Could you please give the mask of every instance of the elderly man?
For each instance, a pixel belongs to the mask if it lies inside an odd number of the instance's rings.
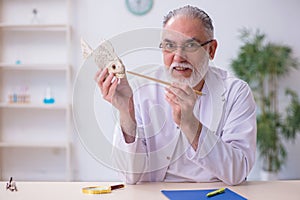
[[[167,78],[173,81],[171,86],[164,87],[159,84],[144,84],[133,91],[126,78],[116,79],[113,74],[109,74],[107,69],[98,71],[95,78],[104,98],[119,110],[120,118],[120,125],[115,138],[116,148],[113,155],[113,159],[117,168],[122,172],[127,183],[133,184],[145,181],[190,182],[203,182],[222,181],[230,185],[235,185],[244,181],[254,164],[256,144],[256,109],[254,100],[250,89],[246,83],[230,75],[226,71],[208,65],[208,61],[214,58],[218,42],[214,38],[214,29],[210,17],[202,10],[196,7],[187,6],[173,10],[163,20],[163,31],[160,46],[162,50],[165,68],[155,72],[154,76],[159,79]]]

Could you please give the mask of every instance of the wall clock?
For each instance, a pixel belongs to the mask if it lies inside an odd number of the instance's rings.
[[[153,0],[126,0],[126,6],[127,8],[132,14],[137,15],[143,15],[149,12],[151,9],[153,5]]]

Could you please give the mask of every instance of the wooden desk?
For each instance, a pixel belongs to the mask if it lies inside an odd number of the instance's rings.
[[[213,189],[223,187],[229,188],[250,200],[260,200],[264,199],[272,200],[277,199],[300,200],[300,180],[296,180],[294,181],[283,181],[263,182],[259,181],[255,182],[246,182],[238,186],[227,186],[220,182],[214,183],[147,183],[136,185],[126,185],[124,189],[115,190],[111,193],[107,194],[101,194],[95,195],[83,194],[81,190],[83,187],[99,185],[116,184],[114,183],[77,182],[17,182],[18,192],[14,192],[6,191],[6,182],[0,182],[0,199],[3,200],[49,200],[59,199],[74,200],[88,200],[99,199],[104,200],[108,199],[113,200],[140,200],[167,199],[160,191],[163,189]]]

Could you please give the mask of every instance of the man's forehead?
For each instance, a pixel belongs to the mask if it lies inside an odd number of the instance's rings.
[[[162,33],[162,40],[166,41],[179,42],[190,42],[195,41],[199,42],[199,40],[196,35],[194,36],[187,36],[179,32],[173,31],[168,29],[164,29]]]
[[[183,15],[177,15],[179,16],[172,17],[166,24],[163,28],[163,36],[166,37],[172,38],[178,40],[185,40],[188,38],[196,38],[200,41],[204,41],[207,40],[208,35],[202,21],[200,19],[189,16]]]

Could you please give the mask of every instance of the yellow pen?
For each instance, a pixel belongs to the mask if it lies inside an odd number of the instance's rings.
[[[206,196],[209,197],[216,196],[214,195],[220,194],[225,192],[225,188],[221,188],[219,189],[218,189],[214,191],[207,193]]]

